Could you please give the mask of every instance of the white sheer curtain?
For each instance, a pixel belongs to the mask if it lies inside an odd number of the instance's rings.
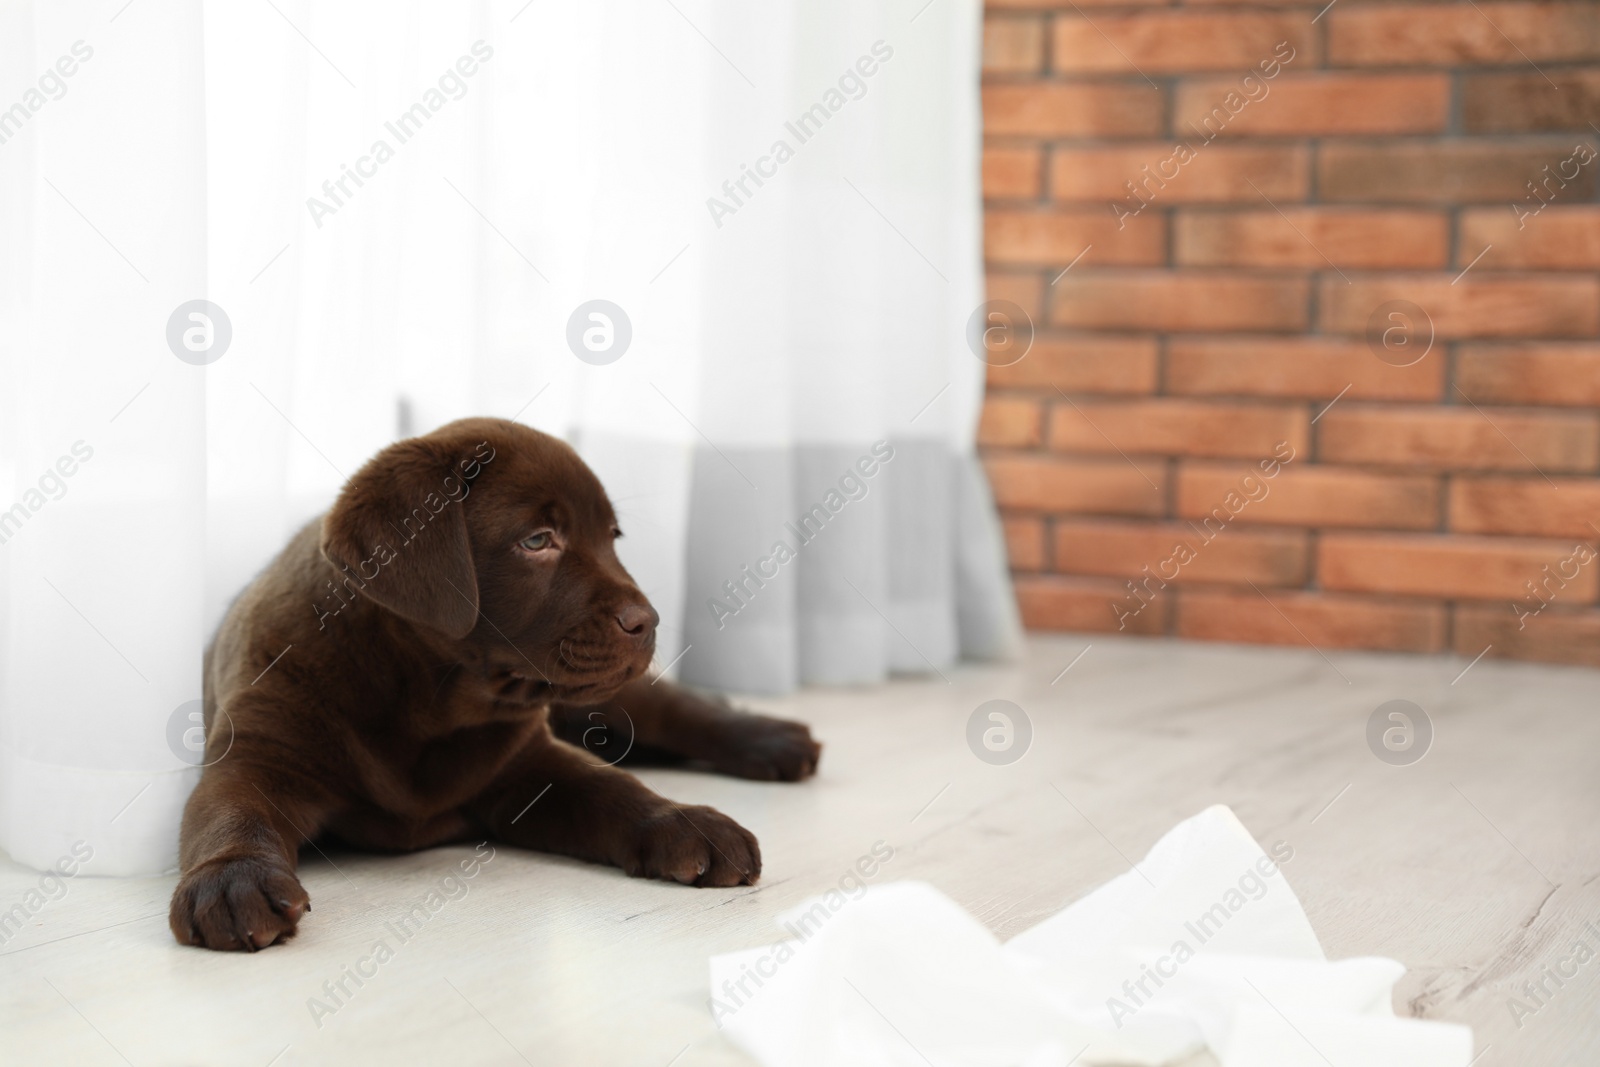
[[[0,6],[0,107],[22,104],[0,120],[0,706],[0,845],[22,862],[46,866],[83,839],[96,850],[90,873],[153,872],[174,862],[178,813],[196,774],[181,743],[205,641],[232,596],[368,455],[392,439],[468,414],[500,414],[570,438],[602,475],[624,520],[623,556],[663,615],[659,660],[689,682],[757,692],[943,670],[959,656],[1003,654],[1018,634],[991,502],[971,450],[984,367],[965,346],[965,322],[980,300],[976,0],[620,3],[344,4],[281,1],[274,5],[176,3]],[[225,312],[232,339],[208,352],[180,359],[167,339],[175,308],[203,298]],[[595,299],[622,309],[632,336],[621,357],[568,348],[569,319]]]

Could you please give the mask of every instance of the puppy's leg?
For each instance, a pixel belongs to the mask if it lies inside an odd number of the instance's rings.
[[[299,844],[318,831],[326,810],[303,785],[289,781],[280,773],[235,753],[208,769],[186,805],[180,840],[181,877],[171,900],[169,924],[179,943],[221,950],[256,950],[293,935],[300,917],[310,908],[308,896],[295,875]]]
[[[519,846],[617,866],[632,876],[657,878],[700,886],[754,884],[761,870],[760,852],[755,836],[728,817],[709,807],[677,805],[650,790],[631,775],[607,765],[542,731],[466,810],[496,838]]]
[[[615,759],[631,742],[647,755],[660,751],[684,759],[704,762],[721,773],[750,779],[796,781],[814,774],[822,748],[804,724],[736,710],[720,698],[709,698],[662,678],[654,683],[643,677],[624,686],[610,702],[588,707],[559,706],[551,710],[552,727],[562,739],[585,748],[606,760]]]

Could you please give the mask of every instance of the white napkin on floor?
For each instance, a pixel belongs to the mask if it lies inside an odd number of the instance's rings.
[[[1294,854],[1280,841],[1269,857],[1227,807],[1215,805],[1166,833],[1140,864],[1003,945],[961,907],[924,882],[877,885],[854,900],[834,893],[780,915],[780,921],[807,936],[711,958],[711,1011],[723,1033],[767,1067],[927,1067],[1047,1067],[1176,1064],[1207,1047],[1225,1067],[1468,1067],[1472,1034],[1466,1026],[1394,1017],[1390,993],[1404,966],[1386,958],[1328,961],[1279,865]]]

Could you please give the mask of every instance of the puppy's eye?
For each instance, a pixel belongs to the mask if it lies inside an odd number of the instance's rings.
[[[533,534],[519,542],[519,546],[530,551],[539,551],[555,547],[555,539],[552,531],[544,530]]]
[[[614,539],[623,537],[623,532],[618,526],[612,526],[611,533]]]

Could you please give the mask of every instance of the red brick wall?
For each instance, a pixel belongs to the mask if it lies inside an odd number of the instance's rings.
[[[1165,3],[1147,0],[988,0],[984,58],[986,245],[991,299],[1018,304],[1034,324],[1033,346],[1019,362],[992,367],[980,439],[1005,522],[1020,601],[1030,626],[1284,644],[1438,651],[1600,664],[1600,259],[1600,158],[1600,4],[1515,2]],[[1424,312],[1393,320],[1374,311],[1400,299]]]

